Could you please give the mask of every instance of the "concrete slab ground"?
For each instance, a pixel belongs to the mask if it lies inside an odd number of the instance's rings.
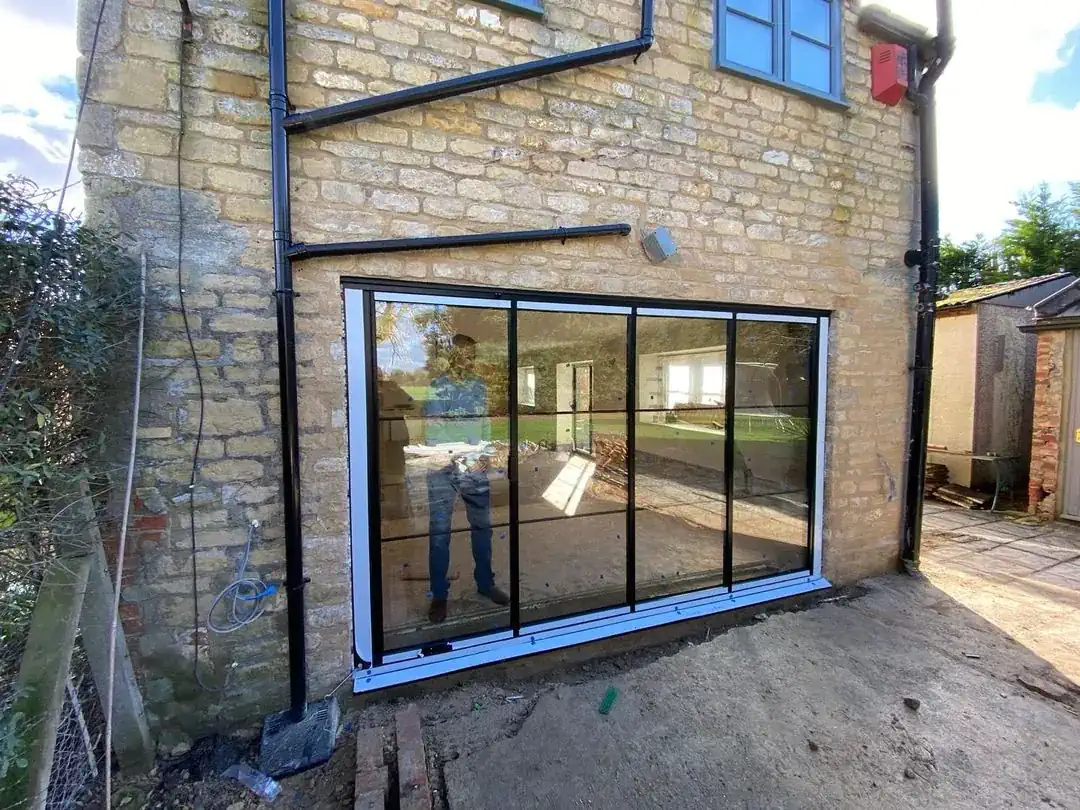
[[[922,577],[889,576],[870,581],[857,593],[803,612],[778,614],[716,636],[583,667],[556,679],[477,683],[420,698],[437,806],[482,810],[489,808],[866,808],[1080,807],[1080,654],[1080,533],[1069,527],[1033,527],[993,515],[936,509],[928,513]],[[619,696],[607,717],[596,710],[610,686]],[[905,705],[905,697],[919,700],[918,711]]]

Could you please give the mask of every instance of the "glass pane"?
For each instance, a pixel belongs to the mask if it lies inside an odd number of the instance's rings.
[[[642,317],[637,318],[638,408],[635,421],[636,593],[638,600],[722,584],[725,525],[724,450],[727,344],[727,322],[713,319]]]
[[[522,622],[585,610],[582,605],[607,605],[625,599],[626,515],[627,504],[626,365],[627,316],[612,314],[518,311],[518,362],[535,371],[535,407],[518,401],[518,472],[519,534]]]
[[[504,527],[495,529],[491,534],[489,555],[483,533],[474,539],[470,530],[452,532],[443,555],[450,595],[446,619],[437,625],[427,618],[431,597],[430,570],[431,558],[438,552],[427,536],[384,542],[381,547],[384,647],[387,651],[424,645],[445,639],[505,629],[510,625],[509,606],[500,606],[478,593],[474,580],[475,553],[490,564],[495,579],[505,591],[509,591],[509,530]]]
[[[624,510],[613,514],[579,516],[521,524],[519,531],[521,621],[525,623],[620,605],[626,601],[626,514]]]
[[[409,536],[427,536],[433,514],[439,519],[449,518],[452,530],[464,529],[470,526],[466,498],[477,492],[487,497],[489,515],[481,517],[475,509],[471,519],[483,521],[484,526],[504,526],[509,520],[508,446],[505,440],[507,433],[507,417],[488,418],[492,440],[486,446],[437,441],[446,427],[442,419],[398,418],[380,418],[379,457],[381,539],[388,540]],[[379,381],[379,396],[383,399],[387,390],[393,391],[392,383]]]
[[[518,327],[517,349],[519,366],[532,368],[535,375],[535,412],[622,411],[626,410],[626,316],[616,314],[571,313],[520,310],[517,317]],[[519,401],[519,410],[528,410]]]
[[[508,545],[506,525],[509,521],[507,355],[508,314],[505,310],[380,302],[376,304],[376,340],[380,530],[383,577],[384,644],[388,649],[507,625],[510,607],[496,605],[477,592],[491,593],[494,586],[509,591],[506,564],[495,564],[493,545]],[[427,617],[431,597],[450,598],[446,620],[432,628]],[[466,568],[457,564],[461,559],[473,561]]]
[[[791,64],[790,69],[790,81],[827,93],[831,92],[831,50],[812,43],[793,35],[790,39]]]
[[[737,324],[735,399],[735,458],[733,502],[733,577],[736,581],[807,568],[809,520],[807,481],[811,449],[809,445],[811,364],[814,325],[743,321]]]
[[[791,29],[806,36],[811,37],[825,44],[830,44],[830,24],[831,20],[830,3],[826,0],[790,0],[791,16]]]
[[[727,61],[769,74],[773,73],[773,30],[772,26],[750,20],[745,17],[728,12],[725,17],[725,47],[724,56]]]
[[[765,20],[773,20],[772,9],[774,0],[727,0],[727,7],[731,9],[736,9],[756,16]]]
[[[587,452],[578,447],[571,425],[574,414],[520,416],[519,421],[518,482],[519,519],[524,521],[621,510],[625,512],[627,502],[626,467],[626,415],[620,414],[595,414],[583,441],[593,449]]]

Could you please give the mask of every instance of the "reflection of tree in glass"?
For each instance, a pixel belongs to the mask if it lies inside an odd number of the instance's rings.
[[[421,403],[429,398],[431,381],[454,372],[454,335],[463,334],[476,341],[476,357],[471,372],[483,380],[487,388],[490,414],[506,413],[507,389],[507,317],[504,310],[379,302],[376,308],[375,328],[377,341],[381,350],[389,349],[390,361],[380,360],[381,371],[407,390]]]
[[[738,325],[737,343],[738,361],[743,362],[774,363],[780,365],[807,365],[811,343],[812,327],[806,324],[781,323],[753,321],[741,321]]]
[[[809,403],[810,353],[814,326],[807,324],[743,321],[737,324],[736,355],[736,406],[751,408],[775,408],[799,414]]]

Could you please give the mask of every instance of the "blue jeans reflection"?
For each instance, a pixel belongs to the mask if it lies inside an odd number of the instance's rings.
[[[449,590],[448,573],[449,567],[452,517],[456,498],[460,496],[465,506],[470,530],[476,587],[481,594],[489,594],[494,584],[492,565],[492,533],[490,513],[490,484],[486,471],[460,472],[452,465],[429,473],[427,479],[429,502],[429,568],[432,596],[436,599],[447,599]]]

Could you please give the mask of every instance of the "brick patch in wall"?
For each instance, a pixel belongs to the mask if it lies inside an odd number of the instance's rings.
[[[1057,497],[1059,482],[1060,448],[1064,398],[1064,362],[1066,331],[1039,331],[1037,341],[1030,467],[1028,501],[1028,512],[1041,520],[1052,520],[1056,518],[1060,508]]]

